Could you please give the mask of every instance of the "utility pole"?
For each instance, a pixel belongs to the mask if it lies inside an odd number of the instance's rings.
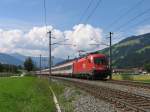
[[[41,74],[41,53],[40,55],[40,76]]]
[[[51,31],[48,32],[49,36],[49,79],[51,75]]]
[[[109,51],[109,61],[110,73],[111,71],[110,75],[110,79],[112,79],[112,34],[114,33],[110,32],[110,38],[109,36],[110,40]]]
[[[8,75],[7,73],[8,77],[10,73],[11,75],[11,64],[8,64],[9,68],[8,69]]]

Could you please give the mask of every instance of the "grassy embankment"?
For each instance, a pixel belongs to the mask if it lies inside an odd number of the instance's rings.
[[[125,80],[138,81],[148,83],[150,83],[150,75],[138,75],[124,74],[113,74],[113,79],[116,80]]]
[[[0,112],[55,112],[55,104],[54,106],[52,95],[50,91],[48,81],[42,80],[44,79],[39,79],[35,77],[25,77],[11,78],[6,77],[4,78],[0,78]]]
[[[50,82],[50,84],[53,90],[54,91],[57,98],[62,111],[67,112],[73,112],[74,107],[72,103],[76,98],[77,96],[81,94],[81,92],[76,88],[66,83],[60,82],[62,81],[56,81],[54,80]],[[73,93],[71,89],[75,90]],[[69,90],[68,92],[68,88],[70,88]]]

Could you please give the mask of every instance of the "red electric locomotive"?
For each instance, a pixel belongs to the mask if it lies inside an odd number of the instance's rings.
[[[74,75],[78,77],[83,77],[103,79],[107,77],[109,74],[110,76],[110,70],[109,70],[107,57],[103,54],[90,54],[80,59],[74,61],[73,64],[73,75]]]

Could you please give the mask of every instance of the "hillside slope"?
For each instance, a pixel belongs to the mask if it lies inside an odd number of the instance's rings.
[[[5,64],[19,65],[22,65],[23,63],[23,61],[10,55],[2,53],[0,53],[0,63]]]
[[[150,64],[150,33],[149,33],[141,35],[129,37],[112,46],[112,51],[113,57],[112,55],[113,61],[113,66],[117,68],[121,68],[138,67],[142,67],[144,64],[149,62]],[[97,52],[102,53],[103,53],[107,55],[109,54],[109,50],[110,49],[106,48]]]

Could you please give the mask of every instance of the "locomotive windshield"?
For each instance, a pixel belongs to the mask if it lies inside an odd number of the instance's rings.
[[[106,58],[94,58],[94,63],[97,64],[107,64],[107,62]]]

